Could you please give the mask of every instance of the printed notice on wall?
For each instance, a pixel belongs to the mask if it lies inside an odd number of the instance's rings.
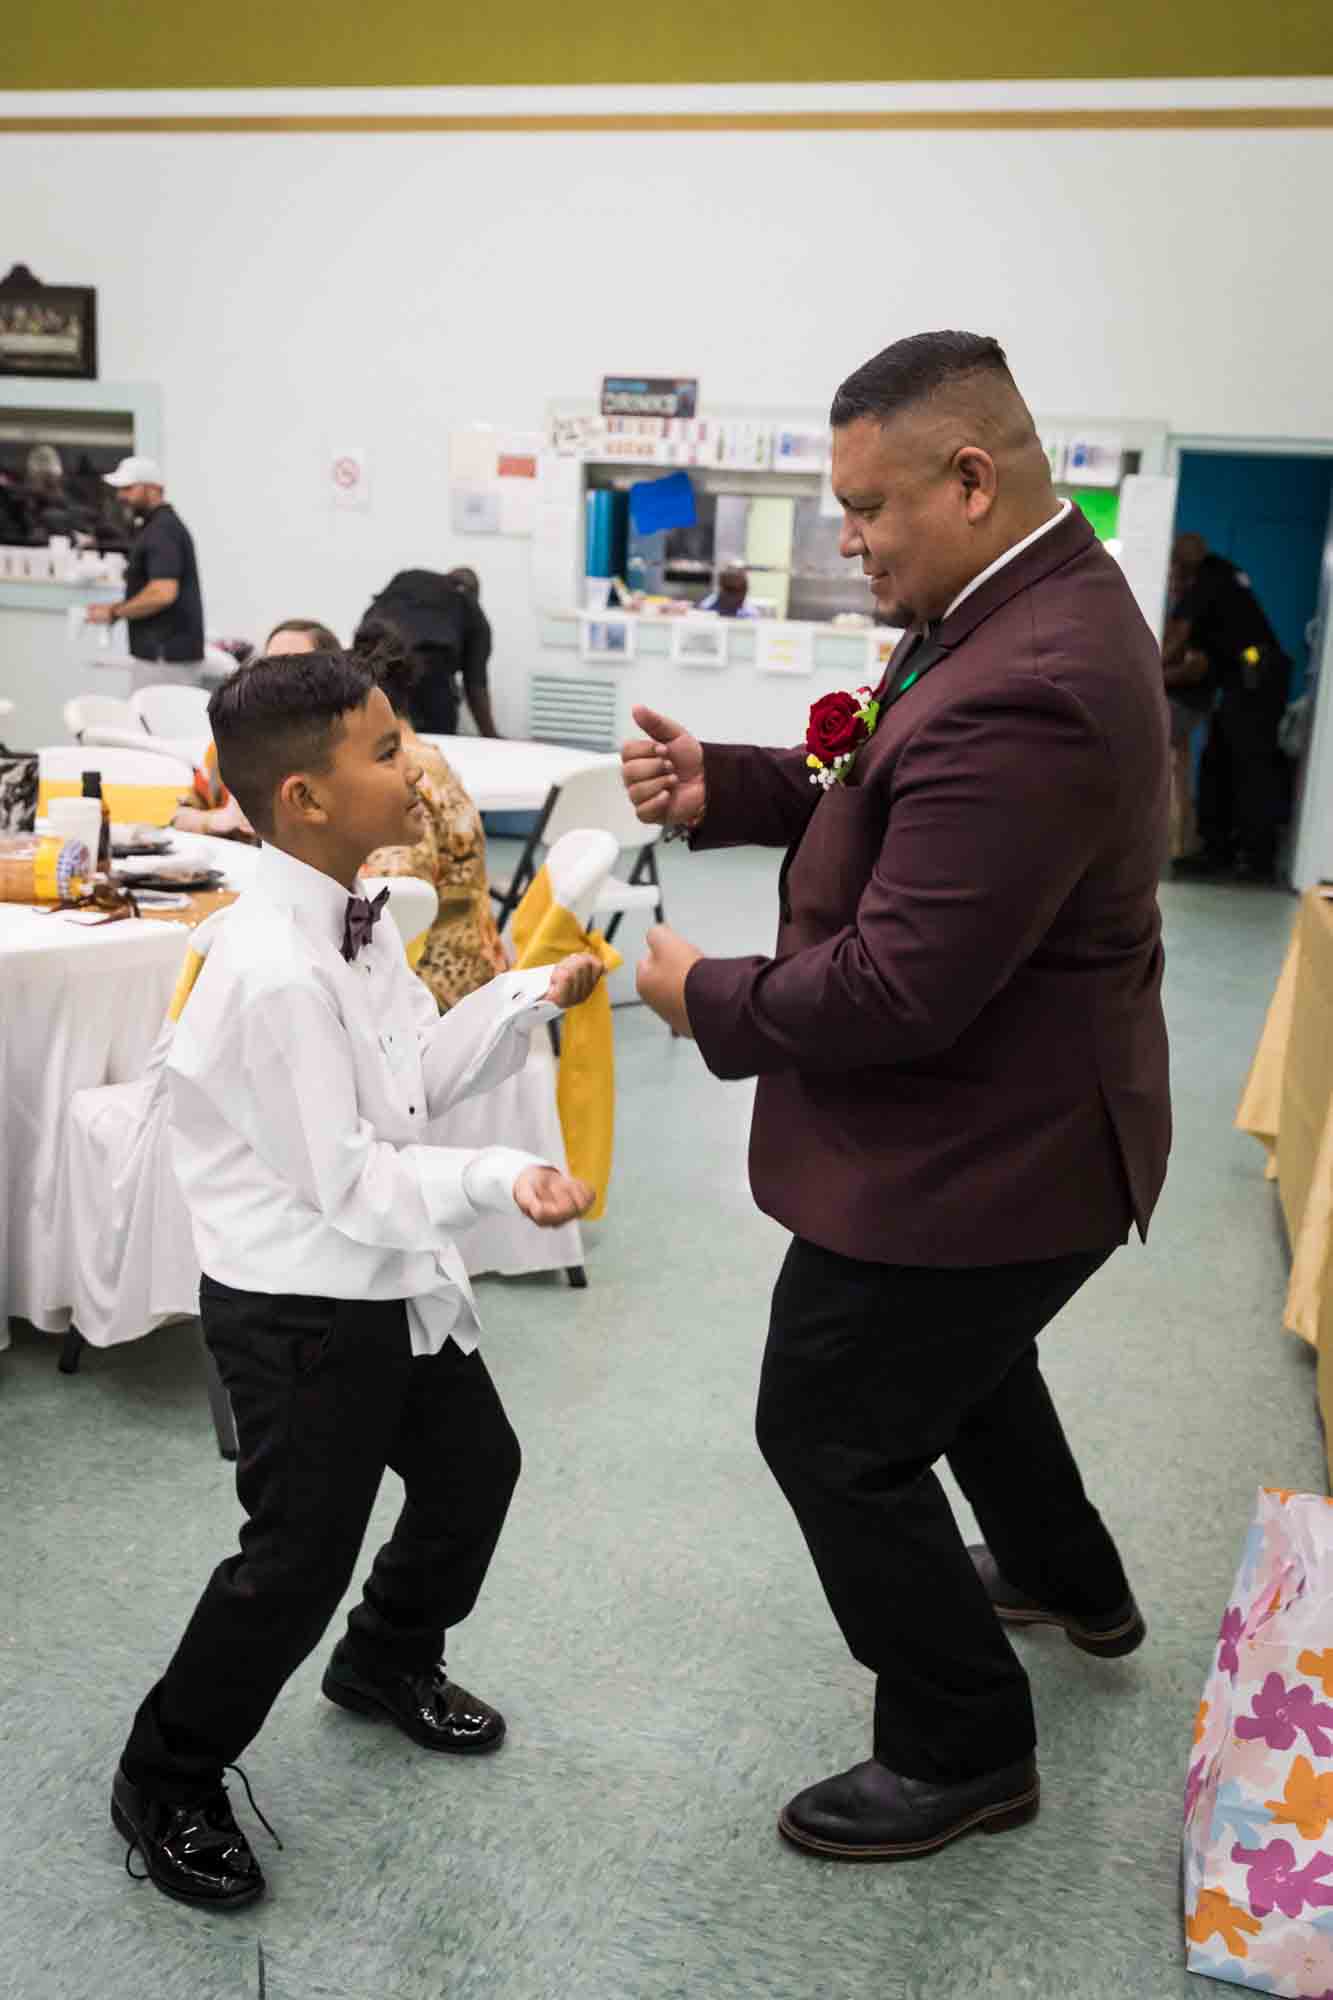
[[[1177,480],[1170,475],[1127,475],[1121,484],[1119,522],[1119,561],[1142,614],[1159,641],[1164,625],[1168,576],[1177,496]]]
[[[463,533],[496,533],[515,536],[532,535],[536,525],[540,459],[544,444],[542,433],[478,426],[452,434],[450,442],[451,519],[455,531]]]
[[[810,623],[760,620],[753,627],[756,641],[755,660],[757,671],[761,673],[794,676],[810,676],[813,672],[813,627]]]

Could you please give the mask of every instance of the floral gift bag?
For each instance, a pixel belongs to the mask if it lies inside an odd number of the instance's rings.
[[[1264,1488],[1259,1496],[1197,1720],[1186,1788],[1183,1875],[1187,1965],[1211,1978],[1296,2000],[1333,2000],[1333,1503],[1314,1495]]]

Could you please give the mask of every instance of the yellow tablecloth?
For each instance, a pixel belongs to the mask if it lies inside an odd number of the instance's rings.
[[[1237,1126],[1261,1140],[1268,1152],[1268,1176],[1276,1179],[1293,1256],[1283,1324],[1319,1349],[1319,1394],[1328,1436],[1333,1445],[1333,903],[1312,890],[1304,896],[1236,1119]]]

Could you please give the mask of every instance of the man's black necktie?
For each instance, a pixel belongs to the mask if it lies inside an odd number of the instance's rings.
[[[368,942],[389,898],[389,889],[386,884],[372,900],[355,894],[349,896],[345,915],[344,932],[341,948],[342,954],[348,962],[352,962],[362,947]]]

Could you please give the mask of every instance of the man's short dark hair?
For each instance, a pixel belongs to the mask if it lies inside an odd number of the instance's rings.
[[[327,770],[343,730],[344,715],[363,706],[377,682],[362,662],[341,651],[258,658],[240,669],[213,692],[208,707],[221,777],[259,834],[272,834],[274,797],[283,780],[296,770]]]
[[[865,416],[883,424],[903,410],[968,377],[989,374],[1010,378],[1005,351],[995,338],[962,331],[946,330],[912,335],[896,341],[860,367],[843,382],[832,401],[830,424],[837,429]]]

